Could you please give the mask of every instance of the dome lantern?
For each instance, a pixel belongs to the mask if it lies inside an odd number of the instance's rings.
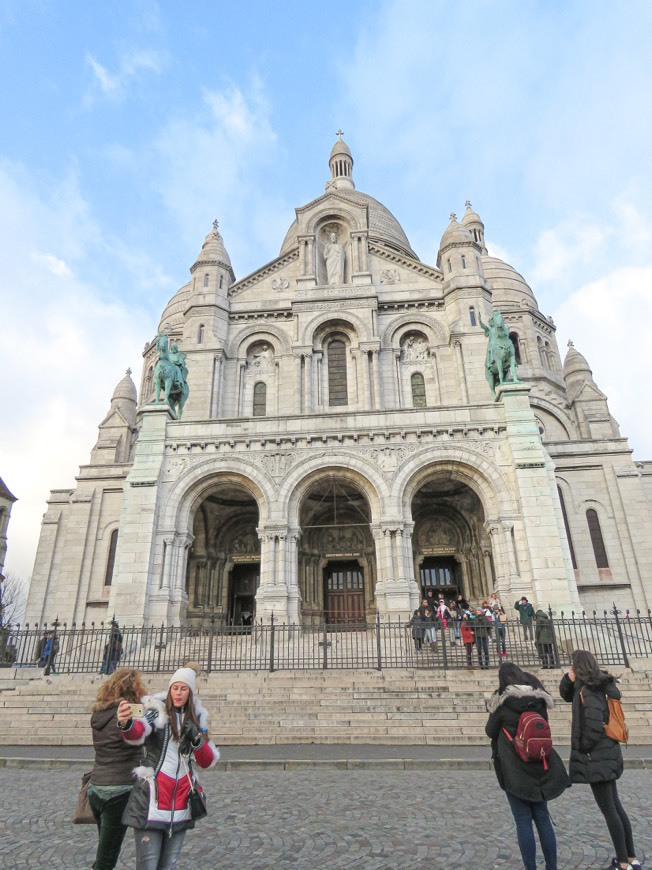
[[[338,138],[331,151],[329,161],[329,165],[331,172],[331,178],[326,185],[326,190],[337,189],[354,190],[355,186],[352,175],[353,159],[349,148],[342,138],[343,132],[339,129],[337,132]]]

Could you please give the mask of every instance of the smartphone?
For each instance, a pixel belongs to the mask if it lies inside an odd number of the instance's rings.
[[[130,704],[130,714],[131,718],[138,719],[143,718],[144,714],[144,708],[143,704]]]

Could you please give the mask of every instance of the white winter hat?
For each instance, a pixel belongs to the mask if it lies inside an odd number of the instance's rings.
[[[193,693],[194,694],[196,690],[196,673],[192,668],[186,667],[182,667],[175,672],[172,677],[169,684],[169,688],[175,683],[183,683],[188,686]]]

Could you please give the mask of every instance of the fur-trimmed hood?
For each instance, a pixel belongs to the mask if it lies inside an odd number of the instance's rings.
[[[507,686],[503,694],[495,692],[487,702],[487,709],[489,713],[493,713],[503,704],[511,699],[523,699],[530,698],[543,700],[549,710],[554,707],[554,701],[551,695],[543,689],[536,689],[528,685],[520,685],[516,684]]]
[[[149,709],[155,710],[158,715],[154,720],[153,726],[158,729],[164,728],[169,719],[166,708],[167,692],[161,692],[153,695],[147,695],[142,698],[142,703],[147,711]],[[193,694],[194,713],[201,729],[208,729],[209,715],[197,694]]]

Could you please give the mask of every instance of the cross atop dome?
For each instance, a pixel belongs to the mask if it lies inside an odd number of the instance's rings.
[[[217,219],[214,219],[213,223],[212,224],[214,231],[217,232],[218,230],[219,224]]]

